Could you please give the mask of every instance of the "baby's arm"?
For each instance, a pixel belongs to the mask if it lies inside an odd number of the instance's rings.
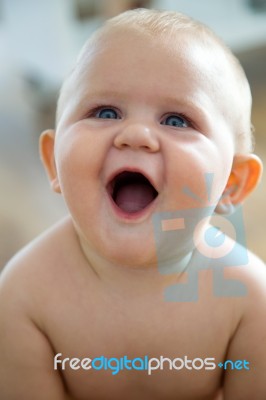
[[[245,366],[242,370],[232,369],[229,364],[225,373],[224,396],[224,400],[266,400],[266,266],[260,261],[255,259],[245,277],[245,282],[249,291],[244,301],[244,308],[243,315],[235,334],[230,344],[226,359],[235,361],[238,360],[246,360]]]
[[[58,372],[53,370],[53,351],[48,339],[37,326],[31,313],[31,306],[34,302],[34,298],[30,299],[29,293],[26,292],[30,289],[30,282],[25,283],[27,277],[20,273],[17,274],[12,268],[0,276],[0,396],[1,400],[66,400],[67,396],[62,381]]]

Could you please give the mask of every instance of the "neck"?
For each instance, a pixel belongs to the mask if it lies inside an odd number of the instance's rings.
[[[126,265],[104,258],[93,249],[89,245],[84,238],[78,236],[79,243],[84,257],[88,266],[93,272],[96,278],[104,284],[118,292],[131,296],[156,293],[161,295],[166,288],[172,285],[185,282],[187,278],[187,271],[193,252],[193,251],[186,253],[180,261],[166,261],[168,262],[160,265],[156,262],[143,265]]]

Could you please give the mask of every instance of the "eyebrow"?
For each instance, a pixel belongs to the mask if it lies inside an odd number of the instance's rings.
[[[205,107],[202,107],[197,104],[197,102],[190,98],[189,97],[184,99],[185,98],[172,97],[168,96],[163,98],[163,103],[171,105],[178,107],[179,106],[191,109],[194,112],[200,116],[206,116],[205,109]]]

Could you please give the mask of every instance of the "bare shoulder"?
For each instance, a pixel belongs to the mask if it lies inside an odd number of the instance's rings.
[[[262,400],[266,398],[266,383],[265,379],[266,361],[266,267],[263,261],[249,251],[248,263],[245,265],[229,269],[228,276],[232,279],[236,279],[242,282],[246,287],[246,293],[243,297],[241,304],[242,304],[241,318],[227,351],[227,360],[240,361],[245,367],[240,371],[236,368],[232,369],[231,367],[225,371],[225,399],[245,399],[255,398],[258,400]]]
[[[15,255],[6,266],[0,276],[0,387],[1,399],[6,400],[18,398],[32,400],[37,398],[41,400],[65,400],[69,398],[59,373],[53,369],[52,363],[54,350],[51,344],[51,339],[45,328],[46,322],[52,314],[61,292],[60,281],[62,287],[66,287],[65,278],[70,282],[70,266],[74,259],[77,265],[80,252],[75,232],[70,219],[65,219],[41,235]]]
[[[7,267],[10,268],[10,266],[17,265],[25,260],[29,261],[40,254],[44,255],[50,248],[50,253],[54,251],[57,247],[65,243],[66,240],[70,240],[72,241],[75,235],[74,230],[73,224],[71,218],[67,216],[46,230],[30,242],[14,255],[11,259],[7,264]]]
[[[249,252],[249,261],[245,275],[247,276],[248,282],[250,282],[250,290],[251,296],[253,292],[252,288],[256,291],[254,293],[255,297],[257,295],[261,296],[262,295],[264,299],[266,299],[265,294],[266,296],[266,266],[264,262],[259,258],[255,255],[253,253]]]
[[[258,257],[250,251],[247,252],[246,262],[237,266],[228,267],[224,268],[225,278],[236,279],[242,282],[246,287],[246,296],[244,296],[244,301],[246,306],[248,306],[253,298],[256,298],[261,295],[263,299],[266,294],[266,266],[264,262]]]
[[[27,399],[37,399],[65,400],[66,396],[64,386],[58,372],[53,370],[52,360],[53,352],[50,341],[44,332],[42,324],[44,305],[48,303],[49,296],[56,292],[55,287],[59,270],[64,263],[64,259],[61,242],[67,242],[68,248],[73,240],[70,227],[68,221],[64,221],[42,235],[19,252],[6,266],[0,275],[0,390],[3,400],[20,398]]]
[[[14,278],[17,276],[27,275],[30,282],[36,278],[41,271],[47,271],[51,266],[53,269],[55,263],[60,266],[61,262],[64,263],[65,254],[67,250],[71,253],[71,250],[75,245],[76,240],[74,230],[69,218],[66,218],[54,225],[28,244],[17,253],[11,259],[4,268],[0,276],[1,278],[0,282],[6,282],[6,279]],[[61,251],[64,247],[65,252]]]
[[[38,312],[43,303],[47,301],[48,297],[52,294],[55,288],[60,283],[63,272],[67,277],[67,273],[70,269],[70,264],[80,256],[78,243],[73,226],[69,218],[61,221],[46,231],[26,246],[14,256],[4,268],[0,276],[0,303],[6,307],[16,304],[20,307],[22,312],[22,307],[32,316]]]

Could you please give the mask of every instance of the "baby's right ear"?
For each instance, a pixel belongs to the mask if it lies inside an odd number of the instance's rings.
[[[58,179],[56,166],[54,156],[55,130],[47,130],[41,133],[39,144],[39,150],[41,159],[46,171],[50,181],[50,184],[53,190],[58,193],[61,193],[61,190]]]

